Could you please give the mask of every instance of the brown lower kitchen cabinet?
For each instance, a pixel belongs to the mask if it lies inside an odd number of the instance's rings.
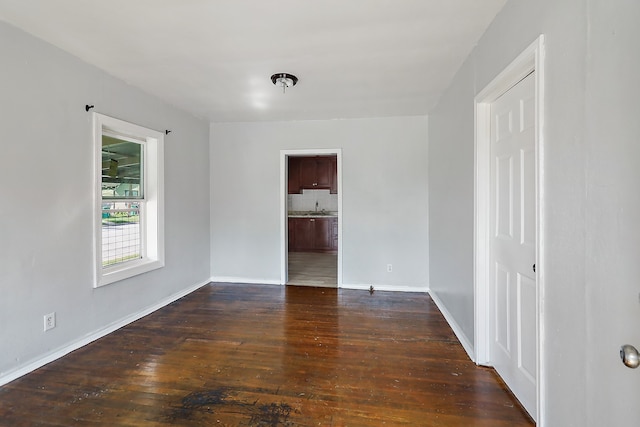
[[[289,251],[296,252],[333,252],[337,250],[337,217],[323,217],[301,218],[297,217],[295,218],[289,218],[288,223],[289,236],[288,240],[289,246]]]

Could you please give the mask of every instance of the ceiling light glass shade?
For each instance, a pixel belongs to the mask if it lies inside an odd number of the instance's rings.
[[[297,77],[291,74],[285,73],[276,73],[271,76],[271,80],[274,85],[278,86],[283,88],[283,92],[285,92],[287,88],[294,86],[297,83],[298,79]]]

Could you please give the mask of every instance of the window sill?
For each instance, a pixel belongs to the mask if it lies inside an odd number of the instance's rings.
[[[161,268],[164,266],[164,262],[156,259],[147,259],[149,258],[131,261],[119,265],[103,268],[96,278],[94,287],[96,288],[133,277],[153,270]]]

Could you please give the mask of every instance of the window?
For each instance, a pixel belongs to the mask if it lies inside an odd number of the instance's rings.
[[[96,266],[95,288],[159,268],[164,265],[163,228],[163,148],[164,134],[159,132],[94,112],[95,186],[96,212],[95,216]]]

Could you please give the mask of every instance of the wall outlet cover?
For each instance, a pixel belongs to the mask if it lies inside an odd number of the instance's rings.
[[[53,312],[48,314],[44,315],[44,331],[47,331],[56,327],[56,317],[55,312]]]

